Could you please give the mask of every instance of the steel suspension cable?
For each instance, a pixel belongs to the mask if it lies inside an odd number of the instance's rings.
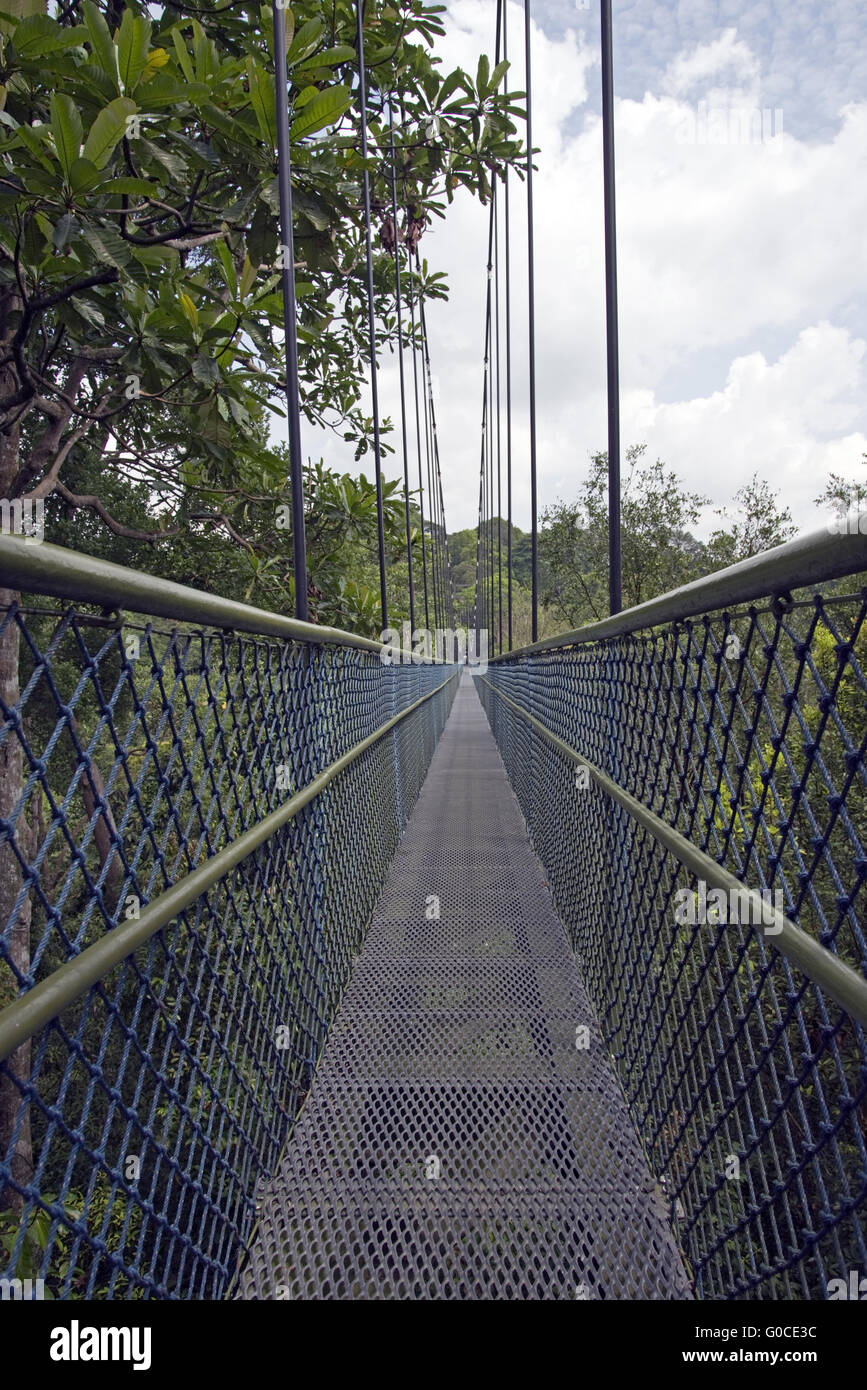
[[[434,619],[434,627],[440,627],[439,578],[436,553],[436,511],[432,483],[432,448],[430,422],[430,399],[427,380],[423,312],[423,298],[419,293],[419,320],[421,339],[422,392],[424,407],[426,472],[427,484],[429,541],[430,545],[430,570],[431,576]],[[417,257],[417,270],[419,269]]]
[[[421,296],[419,301],[423,351],[429,403],[433,493],[437,518],[436,545],[442,618],[446,618],[446,585],[445,516],[440,463],[428,333],[424,300]],[[421,269],[419,254],[416,248],[417,268]]]
[[[432,374],[428,355],[426,363],[429,401],[431,437],[432,486],[436,518],[435,541],[439,583],[441,626],[445,626],[447,614],[446,587],[446,578],[444,556],[444,519],[442,501],[439,456]]]
[[[491,645],[495,648],[496,640],[495,619],[494,548],[494,435],[495,431],[494,412],[494,359],[493,302],[490,337],[488,383],[489,401],[488,418],[489,422],[487,435],[488,441],[488,554]],[[492,213],[494,206],[492,198]]]
[[[431,570],[434,592],[435,627],[445,627],[454,616],[453,584],[449,559],[444,497],[428,332],[425,306],[423,294],[419,293],[418,298],[425,412],[425,429],[431,551]],[[417,247],[415,253],[417,275],[421,281],[421,262]],[[414,301],[410,287],[410,298],[413,329],[415,334]],[[417,402],[417,372],[414,357],[414,368]]]
[[[530,465],[532,624],[532,642],[538,640],[538,549],[537,494],[536,414],[535,325],[534,217],[533,202],[532,80],[530,0],[524,0],[525,37],[527,156],[526,160],[528,253],[528,314]]]
[[[480,466],[479,501],[479,513],[477,527],[477,548],[474,616],[475,640],[475,650],[478,655],[480,650],[481,608],[481,539],[482,517],[482,472]],[[484,446],[482,434],[482,451]]]
[[[484,388],[485,394],[484,408],[485,430],[483,437],[484,518],[483,537],[483,571],[485,627],[490,643],[490,564],[489,560],[490,538],[490,509],[489,486],[490,428],[489,353],[489,331],[485,346]]]
[[[401,279],[396,180],[393,109],[389,101],[389,129],[390,143],[393,246],[395,273],[395,293],[398,340],[398,353],[401,417],[404,483],[404,500],[410,619],[411,631],[415,631],[415,599],[412,552],[412,533],[410,503],[408,441],[403,341]]]
[[[378,391],[371,221],[370,179],[368,170],[367,103],[363,21],[364,0],[356,0],[361,151],[363,163],[362,183],[366,256],[366,275],[369,349],[373,421],[378,544],[382,629],[388,628],[384,519]]]
[[[490,620],[491,612],[490,579],[490,447],[491,421],[490,382],[490,328],[488,324],[486,334],[484,372],[484,395],[483,469],[484,489],[483,565],[485,627],[490,641]]]
[[[492,306],[495,213],[495,175],[491,180],[487,267],[485,348],[484,358],[485,412],[485,427],[483,437],[485,468],[485,510],[486,514],[485,537],[486,622],[490,646],[496,651],[493,553],[494,500],[493,481],[494,429],[493,352],[494,348]],[[497,0],[494,62],[496,67],[499,59],[503,6],[503,0]]]
[[[509,166],[504,170],[504,248],[505,270],[505,351],[506,373],[506,458],[507,480],[507,597],[508,651],[513,648],[513,584],[512,521],[512,420],[511,397],[511,299]],[[503,60],[508,61],[507,4],[503,4]],[[508,97],[508,69],[504,75],[504,92]]]
[[[477,627],[487,631],[485,534],[486,514],[486,459],[487,443],[486,439],[488,395],[487,386],[487,358],[488,328],[486,323],[483,375],[483,391],[480,438],[479,509],[477,552]]]
[[[489,456],[490,406],[487,353],[488,347],[486,342],[486,352],[484,382],[484,418],[485,424],[482,438],[483,448],[483,481],[484,491],[482,547],[483,581],[483,604],[484,626],[489,642],[490,638],[489,542],[490,511],[489,504]]]
[[[304,507],[303,461],[301,443],[297,343],[297,313],[294,268],[294,235],[289,130],[288,89],[285,19],[283,11],[275,7],[273,15],[274,37],[278,183],[281,241],[281,272],[285,353],[285,372],[293,538],[293,578],[295,589],[295,612],[298,620],[308,620],[308,588]]]
[[[428,571],[425,536],[424,488],[423,475],[421,429],[421,410],[419,398],[418,373],[418,348],[416,338],[415,298],[413,290],[413,281],[412,266],[409,262],[408,293],[410,310],[416,431],[418,462],[419,500],[424,599],[426,629],[430,631],[430,613]]]
[[[479,518],[477,532],[476,622],[477,636],[480,617],[495,649],[502,651],[502,591],[500,383],[499,280],[494,281],[494,258],[496,253],[496,175],[492,178],[488,234],[487,279],[483,371],[483,394],[480,463]],[[505,34],[505,0],[498,0],[496,17],[495,67],[499,61],[501,34]],[[492,289],[496,283],[496,348],[492,315]],[[494,420],[496,408],[496,447],[497,473],[495,502],[494,467]],[[497,540],[495,552],[494,529],[495,523]],[[496,350],[496,363],[491,354]]]
[[[438,480],[438,447],[436,431],[433,385],[429,357],[427,352],[426,327],[423,320],[423,328],[425,347],[425,367],[430,425],[431,451],[431,488],[432,512],[434,517],[433,546],[437,570],[440,607],[440,627],[445,626],[445,581],[442,545],[442,511],[440,503]]]
[[[440,547],[444,625],[451,628],[453,612],[451,575],[450,571],[444,497],[433,386],[431,376],[431,414],[435,476],[435,488],[437,496],[439,521],[441,530]],[[430,362],[428,357],[428,368],[430,376]]]
[[[479,502],[477,533],[477,626],[479,631],[485,627],[484,610],[483,534],[484,518],[484,400],[483,398],[482,423],[480,434]]]
[[[442,482],[442,474],[439,454],[438,437],[435,431],[436,477],[439,496],[439,504],[442,529],[442,557],[444,581],[445,622],[444,626],[449,628],[453,627],[454,609],[453,586],[449,556],[444,497]]]
[[[499,225],[497,199],[497,189],[495,185],[494,190],[494,262],[496,367],[497,509],[496,532],[497,555],[498,637],[498,653],[502,653],[503,633],[502,554],[502,471],[501,448],[501,377],[500,300],[499,277]]]
[[[494,204],[493,195],[490,206],[488,236],[486,300],[483,363],[483,398],[481,436],[479,534],[479,582],[483,625],[489,636],[492,630],[493,598],[491,586],[490,548],[490,521],[492,509],[490,503],[490,469],[492,425],[491,420],[492,409],[491,382],[492,314]]]
[[[614,120],[613,97],[613,43],[611,5],[610,0],[602,0],[601,11],[602,109],[605,259],[606,265],[606,331],[607,353],[608,456],[609,558],[609,606],[611,615],[619,612],[622,606],[619,374],[615,186]]]

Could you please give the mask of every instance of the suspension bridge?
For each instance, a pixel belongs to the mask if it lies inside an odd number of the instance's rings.
[[[608,309],[610,616],[588,627],[539,640],[536,512],[530,27],[526,19],[532,642],[513,644],[509,181],[490,199],[475,604],[464,623],[492,635],[491,662],[459,666],[448,658],[394,660],[379,641],[308,622],[302,469],[292,468],[296,616],[267,611],[22,535],[0,536],[0,1273],[5,1288],[38,1281],[58,1299],[825,1299],[830,1284],[867,1268],[867,850],[867,526],[819,530],[621,612],[610,5],[601,5]],[[393,236],[410,620],[445,627],[455,619],[420,260]],[[388,626],[376,368],[370,186],[363,183],[382,623]],[[301,458],[292,258],[284,262],[290,457]],[[292,193],[285,83],[276,83],[282,240],[292,247]],[[423,570],[414,589],[409,469],[414,397]],[[360,134],[368,156],[363,6],[358,7]],[[507,55],[506,11],[498,5],[496,58]],[[273,33],[276,63],[286,65],[283,19]]]
[[[26,924],[31,956],[15,997],[0,1013],[8,1130],[1,1177],[19,1212],[5,1277],[27,1268],[62,1297],[815,1298],[864,1259],[866,986],[864,978],[865,589],[840,578],[867,568],[866,539],[805,537],[586,630],[495,659],[483,674],[438,663],[383,663],[380,645],[19,538],[0,537],[1,573],[21,594],[2,618],[21,633],[21,695],[3,714],[2,755],[21,760],[21,794],[1,822],[21,870],[12,926]],[[734,889],[742,911],[678,912],[678,893],[696,904]]]

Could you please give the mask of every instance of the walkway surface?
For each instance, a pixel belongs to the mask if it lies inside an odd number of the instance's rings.
[[[359,960],[277,1175],[265,1190],[253,1245],[240,1281],[240,1298],[685,1298],[691,1295],[656,1184],[648,1168],[567,943],[474,686],[465,672],[446,728],[395,858]]]

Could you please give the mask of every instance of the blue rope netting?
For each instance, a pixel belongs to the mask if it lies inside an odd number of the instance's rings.
[[[255,1218],[257,1187],[270,1174],[305,1093],[399,835],[414,804],[454,692],[454,680],[355,761],[286,826],[12,1056],[1,1071],[0,1224],[2,1278],[41,1277],[54,1297],[217,1298],[226,1293]],[[49,617],[12,606],[1,618],[21,633],[21,696],[11,708],[1,705],[0,757],[21,763],[21,794],[0,825],[6,884],[16,884],[0,937],[0,1002],[5,1005],[200,866],[391,718],[444,682],[442,666],[384,665],[374,653],[347,646],[316,646],[192,627],[120,626],[68,605]],[[26,952],[14,927],[26,922]]]
[[[773,934],[702,910],[701,885],[654,838],[481,681],[478,687],[509,774],[572,941],[654,1172],[664,1185],[699,1295],[711,1298],[825,1298],[828,1281],[865,1267],[867,1045],[862,1028],[775,951]],[[855,969],[866,973],[867,845],[867,593],[817,595],[707,615],[655,630],[496,663],[487,680],[571,747]]]

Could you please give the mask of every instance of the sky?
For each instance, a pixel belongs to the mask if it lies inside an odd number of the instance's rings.
[[[867,481],[867,270],[867,10],[861,0],[773,3],[739,0],[613,0],[622,440],[666,461],[690,489],[708,498],[696,532],[705,537],[753,473],[770,482],[802,531],[817,528],[825,518],[814,503],[831,471]],[[591,453],[607,446],[598,0],[549,0],[533,4],[532,50],[536,272],[537,439],[539,506],[575,498]],[[428,310],[448,530],[474,526],[477,518],[488,212],[465,195],[425,236],[420,247],[433,267],[447,271],[452,299]],[[529,525],[526,212],[524,187],[512,180],[514,521]],[[474,72],[479,52],[494,53],[495,0],[453,0],[448,9],[446,38],[438,44],[445,72],[458,65]],[[508,4],[512,87],[524,88],[522,6]],[[382,411],[398,417],[397,366],[387,360],[379,377]],[[403,468],[399,452],[384,463],[390,477]]]

